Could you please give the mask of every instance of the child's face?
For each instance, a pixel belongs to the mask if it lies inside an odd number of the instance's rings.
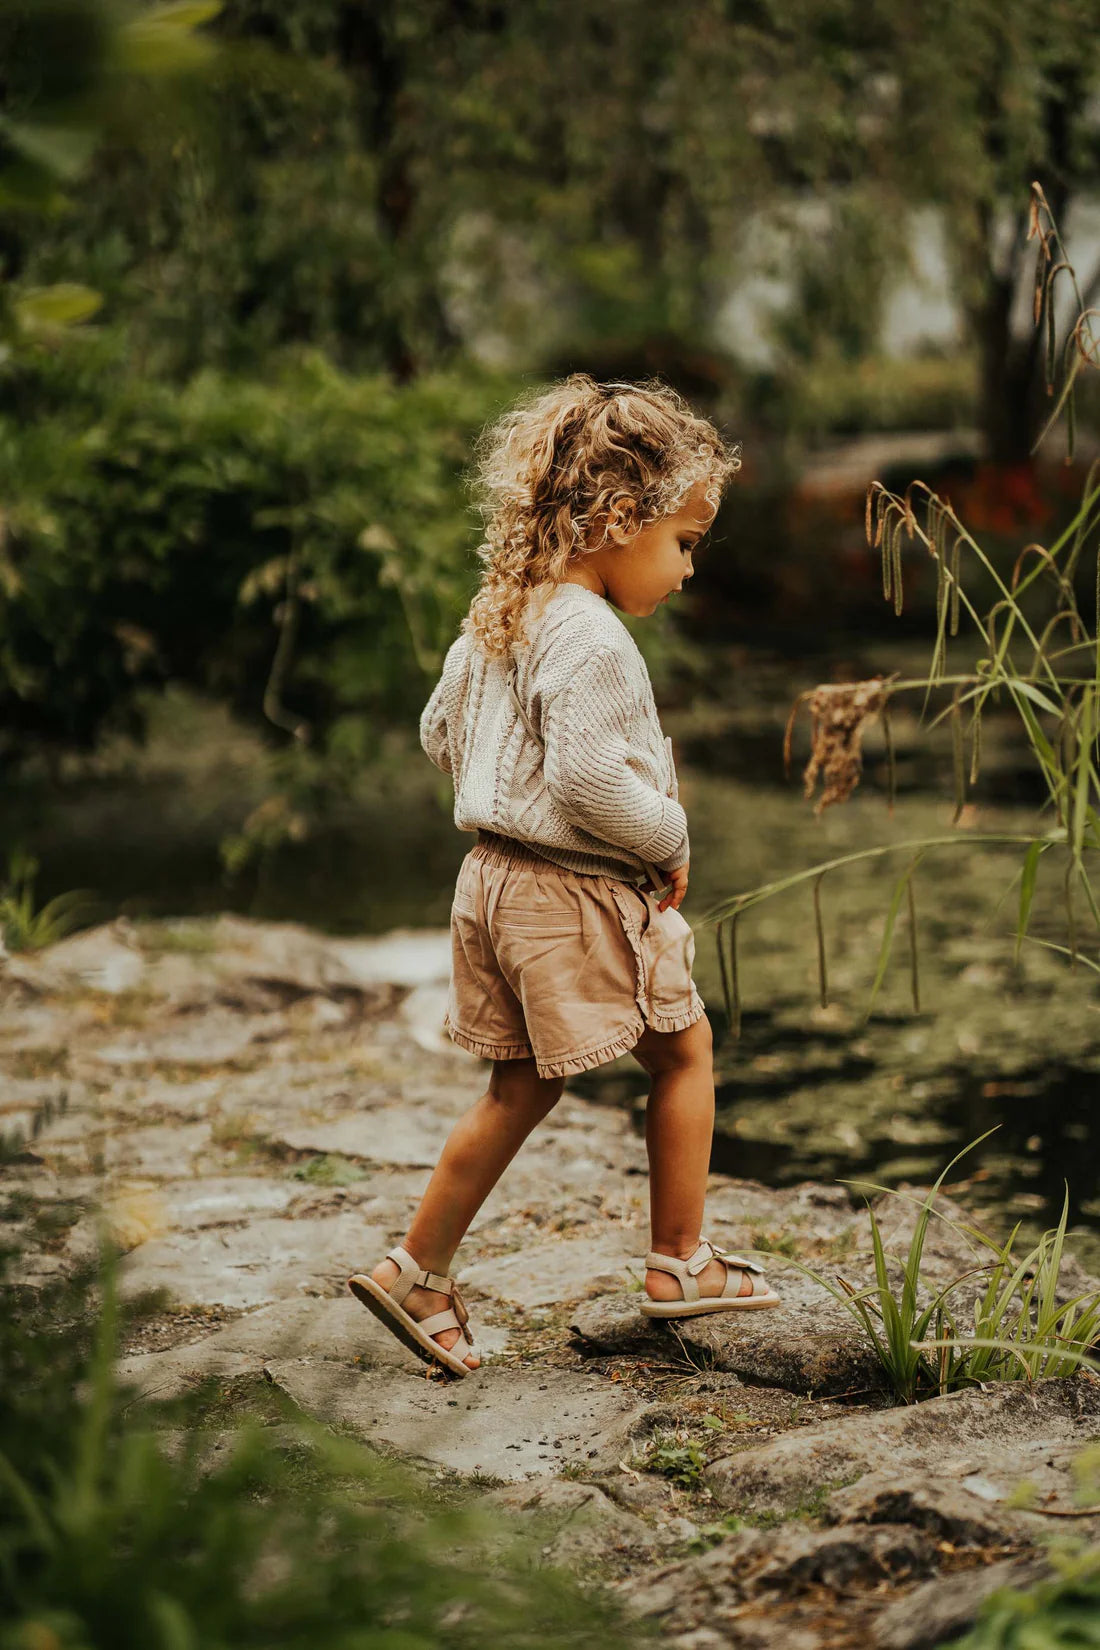
[[[717,509],[705,498],[705,483],[698,482],[677,512],[651,523],[632,534],[616,527],[609,528],[609,543],[585,558],[601,578],[606,597],[617,609],[631,616],[649,616],[694,573],[692,552],[713,521]]]

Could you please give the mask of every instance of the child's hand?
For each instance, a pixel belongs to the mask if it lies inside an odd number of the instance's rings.
[[[671,891],[660,901],[658,909],[663,912],[669,906],[677,910],[684,899],[687,890],[689,877],[689,866],[686,862],[684,865],[667,874],[667,879],[671,886]]]

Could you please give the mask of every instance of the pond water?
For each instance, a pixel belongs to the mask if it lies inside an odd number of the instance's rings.
[[[715,937],[707,912],[723,897],[870,844],[903,842],[950,832],[949,747],[898,719],[899,797],[892,818],[885,805],[881,749],[869,735],[865,782],[850,802],[816,819],[797,782],[784,782],[777,753],[789,697],[817,678],[801,679],[788,668],[749,680],[744,670],[721,702],[669,713],[665,720],[683,754],[680,789],[692,823],[692,881],[684,912],[697,931],[696,977],[719,1035],[715,1169],[780,1185],[807,1178],[928,1183],[953,1155],[990,1128],[996,1132],[957,1165],[950,1180],[1001,1234],[1021,1219],[1029,1235],[1056,1221],[1067,1182],[1083,1258],[1100,1259],[1100,975],[1034,942],[1064,940],[1061,873],[1042,865],[1028,943],[1014,967],[1012,945],[1022,848],[981,846],[976,832],[1025,833],[1036,819],[1024,773],[1016,790],[1012,752],[991,733],[988,775],[951,847],[928,854],[916,875],[920,1008],[912,1008],[906,918],[899,920],[894,956],[870,1019],[866,1009],[894,879],[908,861],[905,853],[839,873],[822,884],[830,1001],[820,1004],[810,883],[756,907],[741,920],[739,950],[744,1016],[739,1040],[726,1036]],[[450,824],[449,786],[417,753],[397,752],[305,842],[290,845],[231,881],[222,870],[217,844],[264,792],[265,766],[259,745],[217,711],[180,699],[166,702],[147,750],[116,746],[64,778],[9,785],[0,813],[2,843],[24,842],[41,860],[38,899],[78,886],[96,891],[97,917],[182,915],[227,910],[352,933],[446,923],[455,871],[470,842]],[[578,1082],[585,1092],[638,1109],[646,1080],[628,1057]]]

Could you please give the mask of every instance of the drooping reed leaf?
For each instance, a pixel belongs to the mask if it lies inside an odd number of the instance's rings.
[[[732,1025],[733,994],[729,974],[729,967],[726,948],[725,924],[720,922],[715,928],[715,936],[724,1008],[728,1025]]]
[[[962,718],[959,700],[959,692],[957,688],[953,697],[951,719],[953,787],[954,791],[954,809],[952,824],[956,824],[965,806],[966,786]]]
[[[1094,773],[1092,762],[1092,751],[1094,735],[1093,718],[1094,694],[1091,687],[1086,687],[1082,693],[1077,725],[1077,759],[1073,791],[1073,807],[1071,819],[1071,845],[1074,858],[1079,862],[1083,844],[1087,805]]]
[[[826,945],[821,904],[821,887],[824,873],[815,879],[813,885],[813,899],[818,961],[819,987],[819,1001],[822,1008],[829,1007]]]
[[[874,978],[863,1023],[869,1018],[884,980],[888,965],[898,913],[910,878],[923,854],[918,853],[896,881],[887,914]]]
[[[969,781],[972,786],[976,783],[979,775],[982,750],[981,740],[982,724],[980,706],[976,704],[971,718],[971,756],[969,768]]]
[[[907,889],[910,953],[910,976],[913,1013],[920,1015],[919,965],[918,940],[914,883],[915,877],[911,874],[907,881]]]
[[[897,772],[896,767],[896,756],[890,712],[890,696],[888,692],[883,698],[880,719],[884,742],[887,771],[887,797],[888,812],[891,817],[895,809]]]
[[[1038,866],[1045,844],[1037,839],[1029,847],[1025,855],[1021,881],[1019,909],[1014,955],[1014,963],[1018,968],[1023,940],[1026,935],[1036,883]]]

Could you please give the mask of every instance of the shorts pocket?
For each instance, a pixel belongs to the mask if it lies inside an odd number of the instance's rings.
[[[545,873],[523,866],[511,872],[494,902],[491,918],[491,928],[504,932],[537,934],[545,937],[575,935],[582,931],[584,918],[581,902],[583,897],[576,888],[554,872]]]
[[[625,932],[635,956],[637,975],[637,1000],[647,1024],[662,1032],[684,1029],[702,1014],[702,1003],[692,978],[695,945],[693,929],[672,906],[661,912],[655,899],[628,885],[615,884],[612,889]]]

